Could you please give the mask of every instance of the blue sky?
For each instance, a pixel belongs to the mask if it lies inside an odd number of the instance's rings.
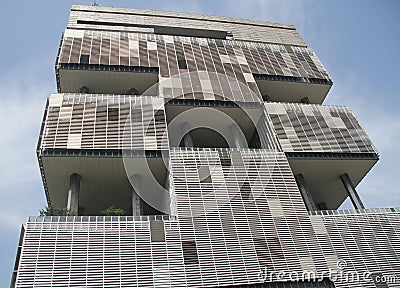
[[[400,118],[399,114],[400,96],[398,69],[400,65],[398,54],[400,41],[399,24],[400,1],[308,1],[254,0],[238,1],[234,0],[214,1],[209,0],[197,1],[115,1],[97,0],[101,5],[108,6],[179,11],[247,18],[294,24],[310,47],[315,51],[333,78],[334,84],[325,103],[350,106],[380,152],[381,159],[357,188],[366,207],[400,207],[400,195],[397,181],[400,174],[400,148]],[[74,4],[91,4],[93,1],[52,1],[48,0],[32,1],[22,0],[18,1],[0,1],[0,8],[2,12],[0,31],[2,36],[0,74],[0,147],[3,152],[0,168],[0,230],[2,235],[0,245],[0,287],[8,287],[14,260],[20,226],[28,215],[37,215],[39,210],[45,206],[45,199],[35,152],[39,132],[46,99],[51,93],[56,91],[54,64],[61,34],[66,27],[70,6]]]

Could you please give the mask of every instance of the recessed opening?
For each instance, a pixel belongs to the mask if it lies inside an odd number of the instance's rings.
[[[178,65],[179,69],[185,69],[189,68],[187,66],[186,60],[184,59],[178,59]]]
[[[339,176],[344,173],[348,173],[355,188],[361,180],[376,162],[377,160],[357,159],[347,159],[343,157],[335,159],[328,153],[316,153],[312,156],[302,155],[300,152],[299,155],[294,154],[286,154],[288,158],[291,169],[295,175],[302,174],[305,182],[305,190],[309,192],[317,210],[336,210],[348,196],[345,188]],[[362,196],[362,192],[358,191]]]
[[[209,128],[196,128],[187,133],[188,134],[189,134],[192,139],[194,147],[209,148],[229,148],[229,146],[226,140],[223,136],[216,131],[213,130]],[[180,142],[179,147],[185,147],[184,141],[184,137]]]
[[[182,243],[183,255],[184,259],[184,263],[185,265],[189,265],[198,264],[199,262],[198,258],[196,242],[194,241],[183,241]]]
[[[112,107],[108,108],[108,120],[111,121],[118,121],[119,119],[119,108],[110,108]]]
[[[166,26],[154,25],[150,25],[134,23],[126,23],[105,21],[87,20],[78,20],[76,24],[92,25],[113,26],[139,28],[150,28],[154,29],[154,34],[171,35],[192,37],[209,38],[213,38],[226,39],[227,35],[229,32],[217,30],[203,29],[194,28],[178,27]]]
[[[62,207],[66,207],[67,203],[69,182],[69,175],[76,173],[82,176],[82,180],[80,184],[79,207],[79,215],[102,215],[101,211],[112,206],[123,209],[127,215],[132,215],[133,209],[133,188],[129,180],[131,175],[138,174],[142,176],[141,192],[137,196],[143,199],[140,208],[142,212],[137,215],[161,215],[166,214],[166,209],[159,211],[147,203],[155,203],[165,205],[162,207],[169,207],[168,193],[164,192],[168,189],[168,174],[163,159],[158,157],[141,158],[137,157],[126,159],[128,170],[125,170],[124,163],[120,157],[99,157],[94,154],[93,157],[56,157],[52,156],[46,157],[42,157],[42,161],[46,174],[47,184],[51,202],[55,205]],[[54,165],[55,161],[59,164],[55,169]],[[158,193],[158,188],[163,193]],[[158,205],[155,207],[161,210]],[[155,197],[159,197],[155,202]],[[152,195],[148,196],[151,191]]]
[[[198,171],[200,182],[201,183],[211,183],[212,181],[210,171],[208,166],[204,165],[198,167]]]
[[[319,202],[316,204],[318,209],[321,210],[328,210],[327,206],[325,202]]]
[[[132,108],[131,111],[131,122],[142,122],[142,109],[138,108]]]
[[[164,221],[160,220],[150,220],[150,226],[151,242],[165,242],[165,238]]]
[[[105,68],[104,70],[86,69],[72,69],[74,67],[66,69],[61,68],[58,70],[59,78],[59,93],[81,93],[104,94],[135,95],[139,95],[158,96],[158,71],[149,72],[117,71],[109,71]],[[81,60],[86,61],[84,55],[82,55]],[[81,87],[85,87],[84,91]]]
[[[231,160],[232,159],[227,158],[223,157],[225,158],[220,157],[221,166],[224,167],[230,167],[232,165]]]
[[[147,216],[152,215],[161,215],[165,214],[151,206],[144,201],[142,199],[141,204],[141,213],[139,214]]]
[[[244,148],[253,148],[257,149],[262,147],[259,135],[255,126],[259,124],[262,114],[259,109],[244,109],[239,107],[199,106],[176,105],[167,103],[165,106],[165,110],[168,126],[169,141],[171,147],[187,147],[189,142],[192,147],[205,148],[237,148],[240,146]],[[223,165],[229,165],[229,161],[225,161]],[[186,137],[190,137],[190,141],[188,142]],[[183,125],[188,127],[183,129]],[[233,124],[235,129],[231,129]]]
[[[271,257],[269,251],[268,246],[264,238],[254,238],[253,240],[256,253],[258,260],[260,266],[269,269],[273,267]]]
[[[169,204],[164,201],[168,201],[165,197],[165,190],[169,189],[167,180],[168,174],[167,170],[166,165],[162,158],[156,158],[151,157],[144,159],[147,163],[136,164],[139,170],[138,173],[142,176],[143,180],[140,189],[143,190],[139,193],[140,201],[140,215],[162,215],[166,214],[165,212],[158,210],[159,206],[153,207],[155,203],[157,205],[159,204],[164,207]],[[144,169],[146,166],[150,168],[148,169],[150,170]],[[135,166],[132,166],[132,170],[136,168]],[[148,192],[154,195],[149,196]],[[131,171],[128,173],[132,173]]]
[[[240,192],[242,200],[245,201],[249,201],[250,199],[251,194],[251,190],[250,183],[246,181],[247,182],[244,182],[240,188]]]
[[[258,74],[254,74],[254,78],[264,101],[279,102],[289,102],[304,103],[321,104],[325,98],[332,85],[332,82],[324,79],[312,79],[300,77],[281,76]]]
[[[81,54],[80,59],[80,63],[83,64],[89,64],[89,55]]]

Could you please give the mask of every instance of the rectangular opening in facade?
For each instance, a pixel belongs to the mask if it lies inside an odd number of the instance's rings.
[[[254,241],[254,245],[258,260],[260,266],[263,269],[267,268],[268,270],[273,268],[271,261],[271,257],[268,248],[267,244],[264,238],[254,238],[253,241]]]
[[[240,192],[242,200],[245,202],[249,201],[252,192],[251,188],[250,183],[246,181],[247,182],[244,182],[240,188]]]
[[[139,28],[152,28],[155,34],[167,35],[180,36],[194,37],[205,38],[209,38],[226,39],[232,33],[225,31],[205,29],[193,28],[182,27],[170,26],[150,25],[134,23],[113,22],[109,21],[82,20],[78,20],[76,24],[83,24],[89,26],[99,26],[97,25],[106,26],[113,26]]]
[[[261,115],[262,110],[250,108],[243,108],[234,106],[228,107],[221,107],[216,104],[194,100],[186,99],[182,101],[174,99],[173,103],[167,102],[165,108],[167,123],[172,125],[168,125],[168,134],[171,147],[186,147],[187,143],[182,136],[188,134],[190,135],[192,147],[201,148],[257,148],[268,147],[267,141],[261,140],[257,130],[266,135],[261,135],[264,139],[268,133],[268,128],[260,129],[255,126],[267,126]],[[211,123],[208,119],[222,119]],[[191,119],[186,119],[184,115],[188,115],[192,115]],[[183,131],[182,125],[186,125],[185,131]],[[197,107],[206,107],[200,109]],[[173,120],[176,118],[180,120]]]
[[[306,98],[310,103],[317,104],[321,104],[325,98],[332,85],[332,82],[324,79],[317,81],[304,77],[278,76],[274,75],[254,74],[254,78],[264,101],[277,102],[293,102],[302,103]]]
[[[221,149],[219,149],[218,152],[220,160],[221,166],[224,167],[230,167],[232,164],[232,162],[229,154],[227,150]]]
[[[184,260],[184,264],[187,265],[199,264],[197,249],[196,242],[194,241],[183,241],[182,244],[183,254]]]
[[[178,59],[178,65],[179,69],[185,69],[189,68],[187,66],[186,60],[184,59]]]
[[[165,238],[164,221],[160,220],[150,220],[150,226],[151,242],[165,242]]]
[[[230,167],[232,164],[230,159],[228,158],[220,158],[221,166],[226,167]]]
[[[141,215],[147,216],[154,215],[162,215],[164,214],[160,211],[156,209],[144,201],[142,199],[140,203],[141,207]]]
[[[212,181],[209,168],[208,166],[203,165],[198,167],[198,171],[199,175],[200,183],[211,183]]]
[[[98,94],[136,95],[158,96],[158,69],[128,67],[129,69],[119,66],[114,67],[110,66],[105,66],[101,68],[99,65],[87,65],[82,63],[82,61],[88,61],[86,55],[81,55],[81,64],[74,65],[70,64],[61,65],[58,69],[59,80],[58,85],[58,93],[75,93]]]
[[[80,59],[80,64],[89,64],[89,55],[81,54]]]
[[[229,31],[227,32],[226,33],[226,38],[224,39],[229,40],[233,40],[234,38],[233,33]]]
[[[119,108],[110,107],[109,109],[108,107],[108,120],[111,121],[118,121],[119,119]]]

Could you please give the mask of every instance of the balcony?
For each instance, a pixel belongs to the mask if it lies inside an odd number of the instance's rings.
[[[131,184],[124,166],[122,155],[119,157],[97,157],[88,155],[84,157],[64,156],[59,157],[55,156],[40,156],[42,174],[47,192],[47,197],[49,202],[61,207],[67,207],[68,202],[70,183],[70,175],[76,174],[80,175],[79,207],[78,212],[79,215],[101,215],[100,211],[112,206],[120,208],[126,211],[128,215],[132,215],[133,203],[132,197],[134,189]],[[154,177],[162,187],[166,181],[167,171],[161,158],[139,158],[130,158],[130,167],[136,167],[129,171],[133,175],[137,174],[142,175],[144,185],[140,188],[144,191],[152,191],[153,187],[148,187],[146,183],[151,183],[155,185],[153,181],[146,181],[146,178],[150,178]],[[136,212],[145,215],[162,214],[161,211],[154,209],[144,201],[141,201],[141,212]],[[148,166],[150,170],[144,168]]]
[[[158,90],[157,86],[158,80],[158,69],[156,68],[115,66],[79,64],[59,64],[57,71],[58,93],[81,93],[104,94],[131,95],[141,95],[145,94],[151,96],[158,96]]]
[[[54,94],[49,98],[38,147],[38,155],[41,172],[48,202],[63,207],[67,207],[71,185],[71,175],[79,175],[79,203],[77,209],[80,215],[99,215],[101,211],[112,205],[123,209],[129,214],[134,213],[133,195],[134,189],[131,184],[133,175],[142,175],[143,178],[152,177],[163,187],[167,181],[167,170],[162,158],[162,151],[168,151],[168,143],[163,106],[159,106],[160,98],[152,97],[117,95],[73,94]],[[137,213],[141,215],[161,214],[144,201],[138,200],[140,204]],[[143,185],[143,192],[153,188]],[[136,116],[129,117],[132,110]],[[132,120],[131,125],[127,125],[127,120]],[[146,117],[152,115],[150,123]],[[127,165],[132,168],[125,169]],[[124,164],[124,155],[126,160]]]
[[[322,104],[333,83],[332,81],[324,79],[318,79],[303,77],[298,77],[276,76],[255,74],[254,76],[257,85],[264,101],[279,102],[311,103],[312,104]]]
[[[280,145],[288,158],[291,169],[295,175],[302,175],[309,191],[318,209],[337,209],[348,195],[340,177],[343,174],[347,174],[352,184],[355,188],[377,161],[379,157],[368,136],[357,120],[353,112],[345,107],[327,106],[291,103],[265,103],[266,109],[278,138]]]
[[[400,207],[390,207],[388,208],[379,208],[359,209],[355,209],[333,210],[328,210],[310,211],[309,214],[311,216],[315,215],[326,216],[341,216],[354,215],[385,214],[391,214],[400,213]]]
[[[176,217],[169,215],[143,215],[139,216],[32,216],[28,217],[27,222],[31,223],[46,222],[121,222],[144,221],[176,221],[177,219]]]
[[[258,103],[236,103],[225,101],[185,100],[175,99],[166,103],[165,108],[168,127],[169,141],[170,147],[222,148],[237,148],[276,149],[277,144],[266,121],[263,106]]]
[[[335,155],[324,155],[323,154],[310,157],[288,157],[289,164],[292,170],[294,175],[302,174],[304,178],[307,186],[318,209],[325,210],[334,210],[338,208],[348,196],[348,192],[342,182],[340,176],[344,174],[348,174],[351,182],[354,187],[358,185],[378,160],[377,158],[366,159],[340,158],[335,158]]]

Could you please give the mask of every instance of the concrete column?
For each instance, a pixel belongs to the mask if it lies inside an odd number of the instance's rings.
[[[78,174],[75,173],[70,176],[70,181],[68,193],[67,209],[72,211],[78,214],[79,202],[80,182],[81,178],[82,177]]]
[[[190,134],[190,126],[188,122],[185,122],[181,124],[181,129],[184,136],[183,138],[184,146],[185,147],[194,147],[192,138]]]
[[[232,136],[234,140],[235,146],[237,148],[244,148],[245,146],[243,142],[243,136],[239,127],[236,123],[232,123],[229,128],[231,132]]]
[[[136,174],[132,176],[133,178],[134,188],[132,191],[132,215],[135,216],[139,216],[142,214],[141,207],[141,200],[139,195],[141,188],[141,176],[138,174]]]
[[[170,181],[169,172],[167,169],[167,173],[164,185],[165,190],[169,191],[170,189]]]
[[[308,97],[304,97],[301,99],[301,103],[306,104],[310,104],[310,101]]]
[[[134,189],[132,191],[132,216],[139,216],[140,214],[140,201],[139,197]]]
[[[365,208],[348,174],[347,173],[343,173],[345,174],[340,175],[341,180],[355,209],[363,209]]]
[[[295,177],[295,179],[299,188],[302,197],[308,211],[314,211],[318,210],[313,199],[312,195],[307,186],[303,175],[301,174],[296,174]]]
[[[80,93],[83,93],[88,94],[89,92],[89,88],[86,86],[82,86],[80,89]]]

